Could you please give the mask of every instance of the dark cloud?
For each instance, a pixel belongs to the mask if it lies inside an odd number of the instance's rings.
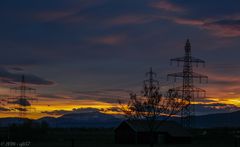
[[[203,28],[209,29],[209,30],[214,32],[215,35],[225,37],[239,37],[240,35],[240,20],[228,19],[230,20],[220,20],[212,22],[206,23],[203,25]]]
[[[47,111],[43,111],[40,113],[44,113],[50,115],[62,115],[72,113],[85,113],[100,112],[122,112],[120,108],[118,107],[100,108],[102,109],[94,108],[90,108],[91,107],[87,108],[74,108],[71,110],[61,110]]]
[[[22,78],[21,80],[23,74],[19,73],[17,73],[11,72],[6,69],[2,68],[0,68],[0,79],[1,79],[3,83],[12,84],[12,83],[21,82]],[[46,80],[42,78],[32,74],[24,74],[25,78],[25,82],[30,84],[41,85],[53,85],[54,83],[54,82]]]
[[[239,1],[232,1],[230,4],[228,0],[220,0],[222,1],[214,0],[211,1],[207,0],[195,1],[177,0],[168,0],[169,3],[182,7],[183,7],[188,10],[189,13],[185,13],[190,17],[201,18],[203,18],[207,16],[210,18],[219,17],[223,16],[236,14],[239,10],[238,5],[239,7],[240,3]]]
[[[224,20],[213,20],[215,21],[208,20],[207,15],[206,18],[194,18],[194,19],[186,17],[167,16],[165,17],[160,17],[163,19],[169,20],[177,24],[181,25],[194,26],[194,27],[209,31],[209,32],[218,37],[239,37],[240,35],[240,24],[239,20],[232,19]]]
[[[97,112],[101,111],[103,109],[92,108],[88,107],[90,108],[76,108],[72,109],[73,112],[80,113],[84,113]]]
[[[16,110],[22,112],[29,111],[25,108],[13,108]]]
[[[27,99],[23,98],[19,98],[19,99],[7,102],[11,104],[16,104],[22,106],[31,106],[31,104]]]
[[[104,109],[105,112],[109,111],[116,112],[121,112],[123,111],[119,108],[121,107],[112,107]]]
[[[215,24],[224,25],[229,26],[227,25],[231,26],[232,26],[232,25],[237,27],[239,30],[240,26],[240,20],[218,20],[220,21],[216,21],[208,24]]]
[[[51,115],[62,115],[70,113],[84,113],[99,112],[103,110],[104,109],[90,108],[74,108],[71,110],[60,110],[48,111],[44,111],[40,112],[43,113]]]
[[[172,21],[175,23],[182,25],[194,26],[197,28],[203,29],[208,31],[216,36],[221,37],[239,37],[240,35],[240,31],[239,10],[235,6],[240,4],[239,2],[235,2],[235,5],[231,4],[230,5],[226,5],[226,4],[230,4],[225,0],[221,1],[218,5],[219,9],[212,9],[212,5],[216,6],[214,2],[205,1],[197,2],[185,2],[166,0],[162,0],[164,1],[154,2],[151,5],[151,6],[158,9],[168,11],[178,12],[178,15],[173,15],[170,13],[165,13],[159,16],[158,18]],[[222,13],[225,15],[220,15]],[[225,9],[220,9],[220,8],[224,8]],[[188,13],[185,12],[187,11]]]
[[[62,110],[55,110],[53,111],[42,111],[41,113],[47,114],[50,115],[63,115],[71,112],[72,111]]]
[[[4,107],[0,107],[0,111],[10,111],[10,109]]]

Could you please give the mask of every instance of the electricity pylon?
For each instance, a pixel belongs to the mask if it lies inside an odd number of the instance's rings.
[[[197,73],[193,72],[192,62],[193,63],[195,63],[197,68],[199,63],[205,65],[205,61],[202,60],[194,57],[191,54],[191,45],[189,40],[187,40],[185,47],[185,56],[183,57],[175,58],[170,60],[172,63],[173,61],[178,63],[183,62],[183,71],[178,73],[176,73],[168,74],[167,77],[174,77],[175,81],[175,83],[177,78],[181,78],[182,80],[182,86],[176,87],[173,88],[172,91],[176,92],[179,97],[183,100],[186,105],[182,110],[181,113],[181,123],[184,127],[191,128],[193,124],[192,116],[194,116],[194,107],[191,102],[193,102],[195,97],[199,97],[199,93],[203,93],[205,98],[205,90],[202,89],[194,86],[194,79],[199,79],[200,84],[202,81],[202,79],[206,79],[207,82],[208,77],[204,75]]]
[[[154,72],[153,71],[151,67],[149,71],[149,72],[146,73],[146,77],[148,77],[148,79],[146,80],[144,80],[144,87],[143,87],[144,89],[142,93],[145,94],[143,95],[151,98],[155,93],[159,91],[159,82],[153,78],[157,76],[158,75]]]
[[[19,117],[21,118],[24,118],[26,116],[26,112],[31,110],[31,102],[38,99],[31,97],[30,94],[32,94],[36,93],[36,89],[26,86],[25,80],[25,76],[23,75],[22,77],[20,86],[14,87],[9,89],[12,91],[13,90],[17,96],[12,97],[8,98],[8,103],[16,105],[14,108],[15,111],[16,109],[19,113]]]

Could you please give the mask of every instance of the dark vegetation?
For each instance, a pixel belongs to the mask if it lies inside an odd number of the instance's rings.
[[[104,128],[50,128],[47,123],[44,122],[40,123],[33,123],[32,121],[28,121],[20,125],[16,125],[14,124],[6,128],[0,128],[1,129],[1,133],[0,134],[1,140],[20,141],[42,142],[55,141],[66,141],[77,140],[83,143],[86,143],[94,141],[105,143],[110,142],[108,143],[113,143],[114,141],[114,130],[111,128],[108,129]],[[98,137],[95,136],[100,136]]]
[[[102,146],[140,146],[138,145],[118,145],[114,143],[114,128],[49,128],[47,123],[44,122],[39,124],[33,123],[30,120],[21,125],[12,125],[6,128],[0,128],[0,142],[25,142],[27,141],[32,143],[28,146],[60,146],[64,147],[79,146],[97,146],[95,145]],[[193,135],[193,140],[191,144],[179,145],[175,144],[165,145],[161,145],[157,144],[154,146],[167,146],[171,147],[180,146],[215,146],[215,145],[219,147],[223,146],[234,147],[240,146],[239,133],[240,135],[240,128],[214,128],[210,129],[194,129],[190,131]],[[149,146],[147,145],[139,145],[142,146]]]

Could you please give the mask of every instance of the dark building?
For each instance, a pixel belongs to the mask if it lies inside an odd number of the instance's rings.
[[[181,126],[178,124],[174,122],[164,122],[156,121],[154,126],[159,126],[154,130],[154,134],[151,134],[149,130],[150,130],[149,124],[147,121],[141,120],[129,120],[127,121],[123,121],[115,130],[115,142],[119,144],[147,144],[151,143],[152,139],[151,136],[153,136],[154,142],[155,143],[190,143],[191,141],[191,136],[189,132]]]

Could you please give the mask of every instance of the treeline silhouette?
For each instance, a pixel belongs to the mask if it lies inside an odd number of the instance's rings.
[[[3,141],[8,142],[6,141],[15,142],[24,142],[28,141],[33,143],[52,142],[60,142],[70,144],[73,142],[84,143],[100,143],[109,144],[114,143],[114,129],[112,128],[53,128],[49,127],[48,123],[44,122],[35,122],[31,120],[26,120],[24,123],[20,124],[13,124],[8,127],[4,127],[0,128],[0,141]]]
[[[19,124],[12,123],[14,124],[12,124],[8,127],[1,128],[1,140],[22,141],[35,141],[44,139],[47,137],[45,137],[48,133],[49,127],[48,123],[44,122],[44,121],[40,123],[34,122],[31,120],[27,120],[23,122],[25,123]]]

